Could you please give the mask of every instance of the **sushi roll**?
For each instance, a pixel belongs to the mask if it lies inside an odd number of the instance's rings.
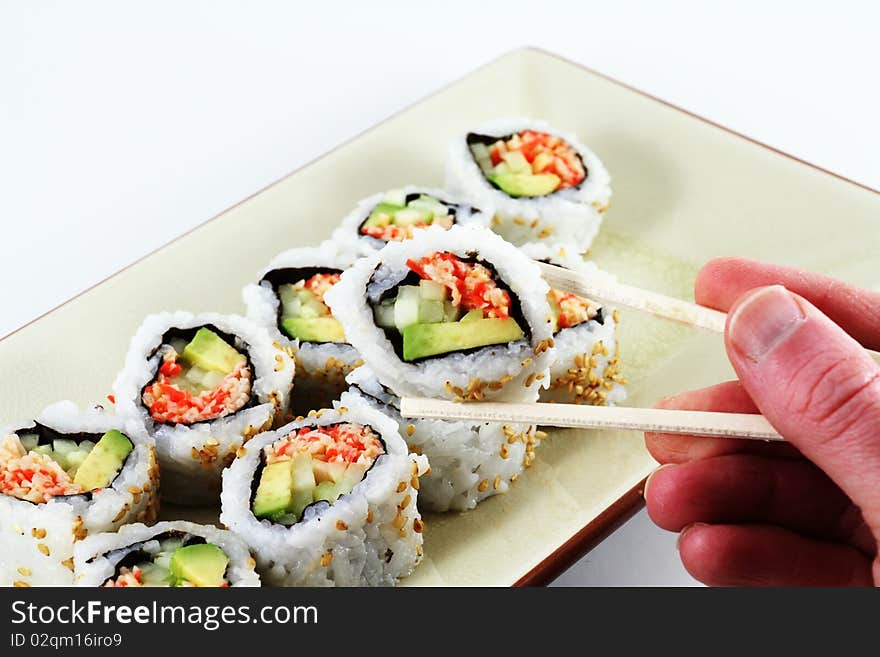
[[[341,326],[323,301],[324,294],[338,281],[341,274],[355,260],[331,242],[326,242],[316,248],[297,248],[286,251],[274,258],[256,283],[246,286],[243,292],[248,318],[267,329],[273,340],[284,346],[296,359],[296,394],[292,401],[292,413],[304,414],[313,409],[329,407],[345,388],[345,376],[362,362],[357,352],[346,340]]]
[[[367,255],[391,241],[400,241],[411,238],[417,230],[433,226],[447,229],[455,225],[477,224],[487,227],[493,213],[474,208],[457,200],[446,191],[421,187],[410,186],[373,195],[359,202],[356,207],[342,222],[333,234],[332,241],[359,255]]]
[[[316,413],[252,440],[223,474],[221,522],[245,541],[256,555],[257,567],[265,583],[282,586],[369,586],[392,585],[412,571],[422,557],[423,525],[417,506],[418,477],[427,470],[427,458],[409,454],[393,420],[354,400],[351,406]]]
[[[573,294],[551,289],[547,295],[553,316],[556,359],[551,367],[549,387],[541,391],[540,401],[600,405],[611,405],[622,402],[626,398],[625,381],[621,371],[617,333],[619,315],[616,309],[606,307]],[[521,246],[524,253],[536,260],[577,271],[591,278],[614,282],[616,278],[585,259],[571,246],[549,246],[538,242]]]
[[[74,578],[75,585],[85,587],[260,587],[260,580],[255,571],[255,562],[245,544],[231,532],[186,521],[159,522],[151,527],[141,524],[134,524],[123,527],[119,532],[92,535],[76,545],[74,560],[75,569]]]
[[[324,297],[343,327],[347,338],[383,384],[401,396],[427,396],[463,401],[489,399],[513,401],[536,401],[538,388],[544,385],[553,359],[552,317],[546,298],[549,288],[541,278],[538,265],[513,246],[485,228],[455,226],[447,230],[432,227],[418,232],[411,240],[390,243],[380,251],[357,262]]]
[[[450,146],[447,161],[446,185],[451,192],[479,207],[494,207],[493,230],[515,244],[537,241],[552,243],[573,242],[581,252],[587,249],[597,233],[611,197],[610,176],[597,156],[579,141],[575,135],[558,132],[544,122],[518,118],[496,120],[454,139]]]
[[[294,361],[288,352],[273,342],[266,330],[240,316],[178,312],[148,316],[132,339],[123,368],[113,386],[118,413],[142,419],[155,440],[162,471],[162,496],[169,501],[186,505],[216,504],[220,490],[220,472],[234,458],[236,450],[256,434],[270,428],[286,414],[288,408],[294,372]]]
[[[46,408],[36,420],[0,428],[0,586],[64,586],[73,584],[74,544],[93,533],[114,531],[126,523],[155,521],[158,510],[159,471],[154,446],[141,422],[134,419],[125,419],[106,413],[99,406],[83,413],[71,402],[59,402]]]
[[[417,419],[405,419],[400,415],[398,398],[394,393],[380,384],[366,365],[351,373],[347,380],[350,386],[338,402],[344,406],[352,406],[356,400],[378,409],[393,419],[412,453],[426,456],[430,465],[428,473],[420,478],[419,508],[438,512],[470,510],[488,497],[506,492],[516,479],[535,460],[535,450],[545,434],[532,425],[513,423],[475,422]]]

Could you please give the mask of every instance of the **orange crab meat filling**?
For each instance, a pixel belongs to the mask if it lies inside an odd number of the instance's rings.
[[[0,491],[5,494],[35,503],[43,503],[56,496],[83,494],[83,488],[74,482],[70,475],[48,456],[34,451],[27,452],[16,434],[9,434],[0,441]]]
[[[583,163],[573,148],[561,138],[551,134],[530,130],[526,130],[515,134],[505,140],[498,140],[489,149],[492,165],[497,166],[503,159],[504,154],[510,152],[520,152],[530,164],[533,174],[556,174],[560,179],[559,189],[577,186],[585,179],[586,173]]]
[[[232,372],[224,376],[213,386],[203,389],[199,386],[195,386],[186,377],[183,366],[178,360],[178,354],[172,349],[165,354],[156,379],[154,383],[145,388],[142,399],[154,421],[186,424],[213,419],[237,412],[248,402],[251,389],[251,371],[245,362],[238,363]]]
[[[553,311],[558,329],[570,328],[590,320],[595,317],[598,311],[588,300],[573,294],[551,289],[548,295],[548,300]]]
[[[497,285],[490,270],[482,264],[463,261],[454,254],[446,252],[437,252],[417,260],[407,260],[407,265],[423,279],[430,280],[445,286],[450,293],[452,303],[466,312],[473,310],[482,310],[484,317],[505,319],[510,316],[511,296]]]
[[[339,282],[341,274],[337,273],[319,273],[314,275],[303,283],[304,287],[312,292],[323,302],[324,296],[335,284]],[[329,314],[329,306],[328,311]]]
[[[268,464],[293,458],[296,454],[307,453],[315,460],[331,463],[341,463],[346,465],[359,464],[369,467],[384,450],[383,446],[378,436],[371,428],[351,423],[341,423],[336,425],[304,427],[266,447],[266,460]]]

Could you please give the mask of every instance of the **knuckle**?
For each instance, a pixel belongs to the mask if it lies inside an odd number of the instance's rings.
[[[862,362],[855,358],[837,358],[832,354],[818,352],[806,359],[793,374],[789,383],[786,410],[793,415],[822,430],[817,438],[821,439],[822,435],[832,438],[845,433],[867,413],[880,404],[880,369],[866,370]]]

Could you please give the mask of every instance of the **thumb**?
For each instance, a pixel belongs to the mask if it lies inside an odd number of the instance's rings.
[[[725,338],[728,354],[742,384],[764,415],[784,437],[826,473],[860,508],[869,527],[880,528],[880,369],[858,343],[805,299],[777,285],[754,290],[741,297],[730,311]]]

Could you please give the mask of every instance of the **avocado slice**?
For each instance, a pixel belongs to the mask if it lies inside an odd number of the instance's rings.
[[[403,352],[404,360],[410,361],[426,357],[460,350],[510,342],[525,337],[522,331],[513,318],[502,319],[489,318],[460,322],[421,324],[413,324],[403,329]]]
[[[222,585],[229,560],[221,548],[209,543],[201,543],[178,548],[171,557],[170,568],[172,575],[180,580],[185,580],[199,587],[218,587]]]
[[[190,364],[208,370],[220,372],[225,375],[231,373],[238,364],[245,361],[245,357],[242,355],[210,329],[202,327],[197,332],[194,337],[186,346],[181,354],[181,358]]]
[[[292,461],[281,461],[266,465],[262,472],[257,491],[254,498],[253,509],[254,515],[259,518],[271,518],[286,513],[292,501]]]
[[[487,178],[510,196],[521,197],[543,196],[551,193],[556,190],[560,182],[560,178],[554,174],[544,174],[500,173]]]
[[[334,317],[318,317],[316,318],[286,318],[282,320],[282,326],[287,334],[292,337],[303,341],[325,343],[331,342],[336,343],[342,343],[346,341],[343,329],[340,323]]]
[[[116,430],[110,430],[104,434],[79,467],[74,478],[74,483],[89,491],[105,487],[109,485],[121,469],[126,458],[133,448],[131,441],[123,434]]]
[[[383,202],[374,207],[366,221],[364,222],[364,226],[368,227],[377,226],[383,227],[395,223],[394,220],[397,212],[404,209],[405,207]]]

